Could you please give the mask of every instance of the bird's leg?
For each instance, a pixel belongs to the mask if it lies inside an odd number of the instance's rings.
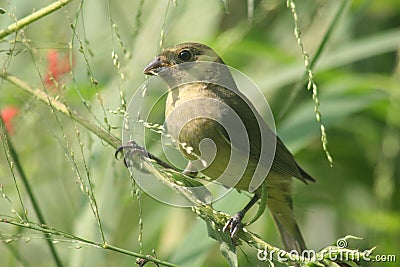
[[[244,208],[229,219],[223,228],[224,233],[225,232],[229,229],[230,234],[233,239],[239,230],[242,225],[242,220],[248,211],[260,198],[259,194],[255,192],[255,194],[252,198]]]
[[[182,171],[173,166],[163,161],[157,157],[150,153],[143,147],[137,144],[134,140],[129,140],[126,145],[121,145],[123,146],[118,147],[115,153],[115,157],[118,158],[119,154],[123,153],[124,157],[124,161],[125,165],[127,168],[136,166],[135,165],[135,163],[131,160],[136,157],[138,158],[145,157],[155,161],[158,165],[163,166],[161,167],[172,169],[180,172]]]
[[[193,165],[191,161],[189,161],[188,164],[183,172],[183,174],[184,174],[190,177],[194,178],[196,177],[198,173],[197,168],[196,169],[194,165]]]

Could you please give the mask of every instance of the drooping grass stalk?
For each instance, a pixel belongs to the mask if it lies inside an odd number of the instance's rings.
[[[25,207],[24,203],[22,199],[21,191],[18,184],[16,174],[14,170],[15,170],[15,165],[11,158],[12,158],[8,143],[9,138],[8,138],[6,129],[5,124],[2,117],[0,115],[0,140],[3,147],[3,149],[5,153],[7,162],[11,173],[17,194],[19,202],[21,206],[23,212],[22,215],[19,214],[16,208],[14,208],[11,199],[7,196],[3,190],[3,186],[4,185],[0,184],[0,192],[2,197],[7,200],[11,207],[11,211],[19,220],[23,221],[27,221],[27,211]]]
[[[34,193],[32,187],[19,159],[18,153],[15,149],[11,139],[10,139],[6,129],[4,129],[4,134],[1,136],[6,139],[7,148],[11,159],[19,175],[33,207],[33,209],[41,225],[46,225],[46,221],[42,212],[40,206]],[[63,266],[62,262],[51,240],[47,234],[45,234],[45,239],[48,246],[50,250],[52,256],[55,262],[56,266],[61,267]],[[24,220],[28,220],[26,216],[26,211],[24,210],[25,217]],[[1,123],[3,127],[3,121],[1,118]]]
[[[125,115],[127,108],[127,102],[125,96],[125,90],[123,90],[121,85],[125,78],[124,68],[122,67],[121,66],[121,60],[120,60],[117,52],[116,51],[114,43],[114,34],[117,41],[120,49],[122,50],[125,60],[125,64],[127,63],[126,61],[130,59],[131,58],[131,54],[127,49],[123,41],[117,25],[113,20],[110,14],[111,34],[113,42],[113,49],[111,54],[112,62],[118,73],[119,79],[118,86],[119,94],[121,102],[121,106],[114,111],[110,110],[108,111],[115,114],[120,114]]]
[[[133,178],[131,174],[131,193],[132,199],[137,201],[138,207],[138,215],[139,219],[138,224],[138,238],[139,252],[142,253],[143,251],[143,231],[144,227],[143,222],[143,212],[141,200],[141,193],[140,189],[136,183],[134,177]]]
[[[39,19],[40,19],[50,14],[55,11],[72,2],[72,0],[59,0],[23,18],[8,26],[6,29],[0,30],[0,40],[15,32]]]
[[[307,90],[312,90],[312,98],[314,102],[314,110],[316,119],[320,126],[321,137],[322,147],[328,161],[331,167],[333,163],[333,159],[328,149],[328,141],[325,126],[322,120],[322,115],[319,109],[320,104],[319,99],[318,87],[314,80],[313,73],[313,67],[317,61],[318,58],[321,54],[328,40],[340,17],[344,13],[348,0],[343,0],[341,5],[337,12],[321,43],[313,60],[305,49],[301,36],[301,31],[298,24],[298,17],[295,4],[293,0],[287,0],[287,6],[291,11],[293,17],[294,25],[294,31],[295,37],[299,46],[300,46],[306,70],[305,76],[307,80]],[[287,101],[286,105],[280,115],[282,117],[296,97],[300,91],[304,83],[303,78],[297,85],[292,93],[291,98]]]
[[[339,20],[346,10],[347,4],[350,2],[347,0],[343,0],[323,37],[314,55],[311,57],[309,65],[309,70],[314,70],[314,68],[319,59],[334,30],[338,24]],[[278,115],[280,119],[286,115],[288,111],[290,106],[292,106],[293,102],[296,98],[296,97],[304,87],[305,80],[307,79],[307,73],[305,73],[303,78],[299,80],[296,84],[284,106]]]
[[[89,61],[89,58],[85,50],[86,46],[87,48],[88,42],[86,38],[84,43],[80,38],[76,30],[76,25],[71,23],[72,32],[72,36],[71,45],[73,47],[75,43],[75,38],[78,42],[79,46],[78,50],[82,55],[86,66],[87,72],[90,82],[94,87],[96,91],[96,99],[99,104],[104,116],[103,120],[106,125],[108,130],[110,131],[112,127],[109,123],[107,114],[106,109],[104,106],[104,101],[102,95],[99,90],[98,86],[98,82],[93,73],[92,68]],[[73,82],[78,93],[82,101],[87,109],[92,115],[94,119],[98,120],[96,116],[92,112],[90,107],[90,103],[84,99],[80,91],[78,85],[77,87],[75,79],[73,77]],[[72,70],[72,76],[74,77],[73,70]]]
[[[101,220],[99,215],[99,211],[96,199],[93,193],[93,189],[94,187],[89,170],[85,157],[83,149],[83,142],[81,141],[80,134],[79,130],[75,128],[78,141],[79,142],[80,150],[84,167],[84,174],[79,170],[78,163],[75,158],[73,150],[66,138],[65,134],[64,137],[65,146],[64,148],[66,157],[70,161],[72,165],[72,169],[75,171],[81,191],[87,196],[89,203],[91,209],[98,225],[100,233],[103,243],[106,243],[105,237]],[[87,186],[84,180],[84,176],[86,176]]]

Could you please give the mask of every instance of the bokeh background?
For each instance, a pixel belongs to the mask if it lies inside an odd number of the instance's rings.
[[[354,235],[363,239],[349,241],[349,245],[363,250],[377,246],[374,254],[393,255],[400,261],[400,200],[399,195],[400,173],[400,72],[398,58],[400,43],[400,2],[396,0],[377,1],[367,0],[346,1],[344,10],[338,13],[343,1],[295,1],[298,14],[298,23],[305,50],[313,57],[323,41],[328,40],[314,67],[314,78],[319,90],[320,108],[334,162],[331,169],[322,149],[319,125],[315,118],[312,92],[307,91],[303,56],[294,34],[293,15],[283,0],[213,0],[75,1],[0,41],[1,68],[54,97],[120,138],[124,105],[146,79],[142,72],[147,63],[164,47],[187,41],[203,42],[214,48],[227,64],[243,72],[257,84],[268,100],[275,117],[277,132],[304,168],[319,181],[309,186],[295,182],[295,211],[308,247],[317,250],[336,242],[339,237]],[[0,85],[0,109],[10,137],[48,226],[101,243],[99,227],[87,196],[80,188],[81,183],[88,185],[87,176],[91,180],[103,230],[107,243],[132,251],[151,255],[153,248],[158,258],[184,266],[227,266],[216,241],[208,237],[205,223],[196,217],[190,209],[168,206],[138,192],[122,162],[114,160],[114,149],[81,126],[2,79]],[[55,266],[42,233],[0,223],[0,266]],[[16,168],[10,167],[7,147],[3,137],[0,152],[0,183],[5,194],[0,200],[0,217],[21,215],[25,207],[30,221],[39,222]],[[118,253],[70,242],[53,242],[65,266],[133,266],[136,258]],[[2,0],[0,6],[4,11],[0,16],[1,29],[53,1]],[[249,229],[279,248],[281,244],[269,214],[265,214]],[[249,197],[233,193],[215,205],[216,209],[233,214],[244,205]],[[244,246],[238,250],[240,266],[262,266],[267,264],[256,260],[256,250]],[[362,266],[398,266],[395,262],[362,262]],[[332,30],[329,39],[324,39],[328,28]]]

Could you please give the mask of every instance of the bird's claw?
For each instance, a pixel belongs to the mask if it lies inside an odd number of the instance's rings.
[[[229,228],[229,231],[231,238],[235,238],[236,235],[239,230],[241,229],[242,225],[242,220],[244,215],[243,212],[238,212],[238,213],[231,217],[224,226],[223,228],[223,232],[226,232]]]
[[[115,158],[119,159],[119,154],[123,153],[124,163],[127,168],[128,168],[136,165],[132,159],[135,157],[143,158],[144,157],[148,157],[148,153],[145,149],[145,148],[137,144],[134,140],[129,140],[126,145],[121,145],[123,146],[118,147],[115,153]]]
[[[134,167],[134,168],[143,172],[147,173],[149,172],[143,169],[143,165],[144,161],[149,159],[154,162],[163,167],[169,169],[173,169],[177,171],[181,171],[170,164],[163,161],[150,153],[143,147],[137,144],[134,140],[131,140],[126,143],[128,144],[118,147],[116,151],[115,156],[118,160],[120,154],[122,153],[124,157],[124,163],[127,168]]]

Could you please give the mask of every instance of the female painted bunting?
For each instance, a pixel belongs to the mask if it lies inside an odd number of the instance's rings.
[[[168,133],[176,140],[181,151],[190,161],[184,172],[194,177],[199,171],[209,177],[228,187],[254,192],[254,196],[247,205],[227,222],[223,230],[229,230],[233,237],[238,230],[245,214],[260,198],[262,185],[266,187],[267,203],[286,249],[300,251],[305,250],[306,246],[294,216],[292,200],[292,176],[304,182],[315,182],[315,180],[298,165],[293,156],[281,141],[262,119],[248,98],[239,91],[229,69],[218,55],[208,46],[198,43],[184,43],[163,50],[145,69],[144,73],[148,75],[159,75],[169,86],[165,114],[165,123]],[[252,185],[252,181],[260,173],[264,175]],[[240,165],[242,170],[234,169]],[[261,167],[261,172],[256,168]]]

